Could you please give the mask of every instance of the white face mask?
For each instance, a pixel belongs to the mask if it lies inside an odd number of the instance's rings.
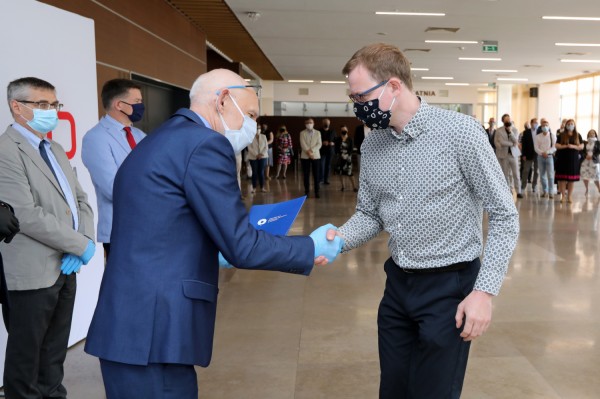
[[[592,136],[593,137],[589,137],[588,140],[589,141],[595,141],[598,139],[596,137]]]
[[[217,107],[217,113],[218,113],[225,130],[224,135],[230,142],[236,154],[240,153],[245,148],[253,141],[257,131],[257,122],[248,116],[244,114],[233,97],[229,95],[233,103],[243,117],[244,119],[240,129],[235,130],[228,127],[223,117]]]
[[[306,124],[305,125],[306,129],[309,130],[313,130],[314,124],[312,123],[308,123]]]
[[[571,124],[567,124],[569,125],[566,125],[566,130],[569,131],[574,131],[575,127],[575,126]]]

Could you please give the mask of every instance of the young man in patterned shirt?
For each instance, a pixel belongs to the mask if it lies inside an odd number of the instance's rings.
[[[498,294],[517,240],[519,229],[518,214],[508,186],[483,128],[472,117],[430,106],[413,93],[409,62],[397,47],[384,44],[372,44],[356,52],[344,67],[357,117],[373,130],[363,143],[359,193],[356,212],[338,231],[345,241],[344,252],[358,247],[385,230],[390,234],[389,247],[392,256],[384,264],[387,277],[385,291],[378,312],[378,328],[381,375],[380,399],[416,398],[422,399],[459,398],[464,378],[470,342],[483,334],[491,323],[492,297]],[[488,213],[489,227],[487,242],[483,249],[482,222],[484,210]]]

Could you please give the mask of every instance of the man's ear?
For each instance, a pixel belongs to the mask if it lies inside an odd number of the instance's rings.
[[[396,95],[400,93],[401,87],[404,84],[397,78],[390,78],[388,82],[388,85],[392,88],[392,92]]]
[[[217,109],[222,115],[225,100],[229,95],[229,89],[225,88],[218,92],[217,103]]]

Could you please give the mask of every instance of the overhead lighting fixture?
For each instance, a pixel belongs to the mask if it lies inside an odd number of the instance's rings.
[[[555,46],[563,46],[582,47],[600,47],[600,43],[555,43]]]
[[[500,61],[503,59],[499,58],[481,58],[463,57],[459,57],[458,59],[462,61]]]
[[[250,79],[244,79],[246,82],[250,82],[252,80]]]
[[[440,77],[424,76],[425,77],[421,77],[421,79],[430,80],[452,80],[455,78],[451,77]]]
[[[411,71],[429,71],[429,68],[412,68],[411,66]]]
[[[549,20],[566,20],[585,21],[600,21],[600,17],[578,17],[558,16],[542,16],[542,19]]]
[[[347,82],[343,81],[320,81],[320,83],[327,84],[344,84]]]
[[[495,73],[493,72],[500,73],[515,73],[519,71],[517,70],[513,70],[505,69],[507,70],[497,69],[483,69],[480,71],[485,72],[490,72]]]
[[[462,41],[444,40],[425,40],[425,43],[429,43],[448,44],[477,44],[480,42],[478,41]]]
[[[559,61],[566,63],[600,63],[600,60],[581,59],[562,59]]]
[[[446,86],[468,86],[471,84],[467,83],[445,83]]]
[[[288,83],[312,83],[315,81],[313,80],[288,80]]]
[[[388,15],[409,16],[444,16],[447,14],[443,13],[435,13],[413,12],[397,12],[399,11],[392,12],[382,11],[378,11],[374,13],[377,15]]]
[[[498,81],[528,81],[528,79],[526,78],[497,78]]]

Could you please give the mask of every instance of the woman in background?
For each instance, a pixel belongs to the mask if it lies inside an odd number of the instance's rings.
[[[275,179],[279,178],[281,171],[282,173],[282,179],[286,179],[286,173],[288,165],[290,164],[293,156],[293,145],[291,137],[284,124],[279,129],[279,133],[277,139],[278,158],[277,165],[277,169]]]
[[[352,163],[353,143],[352,139],[348,135],[348,129],[344,124],[341,128],[341,137],[336,137],[335,144],[335,152],[337,156],[337,161],[336,172],[340,175],[341,191],[345,191],[344,180],[345,178],[349,180],[352,186],[354,192],[358,192],[354,179],[352,171]]]
[[[592,129],[587,133],[587,140],[584,144],[584,147],[582,152],[581,175],[585,188],[585,195],[588,196],[588,191],[589,181],[592,180],[600,193],[600,143],[598,140],[598,136],[596,131]]]
[[[561,203],[572,203],[573,183],[580,180],[580,152],[583,148],[583,139],[576,129],[575,121],[572,118],[566,121],[564,131],[557,137],[556,150],[556,157],[555,178],[559,186],[558,190],[561,195]],[[564,190],[568,190],[568,195]]]

